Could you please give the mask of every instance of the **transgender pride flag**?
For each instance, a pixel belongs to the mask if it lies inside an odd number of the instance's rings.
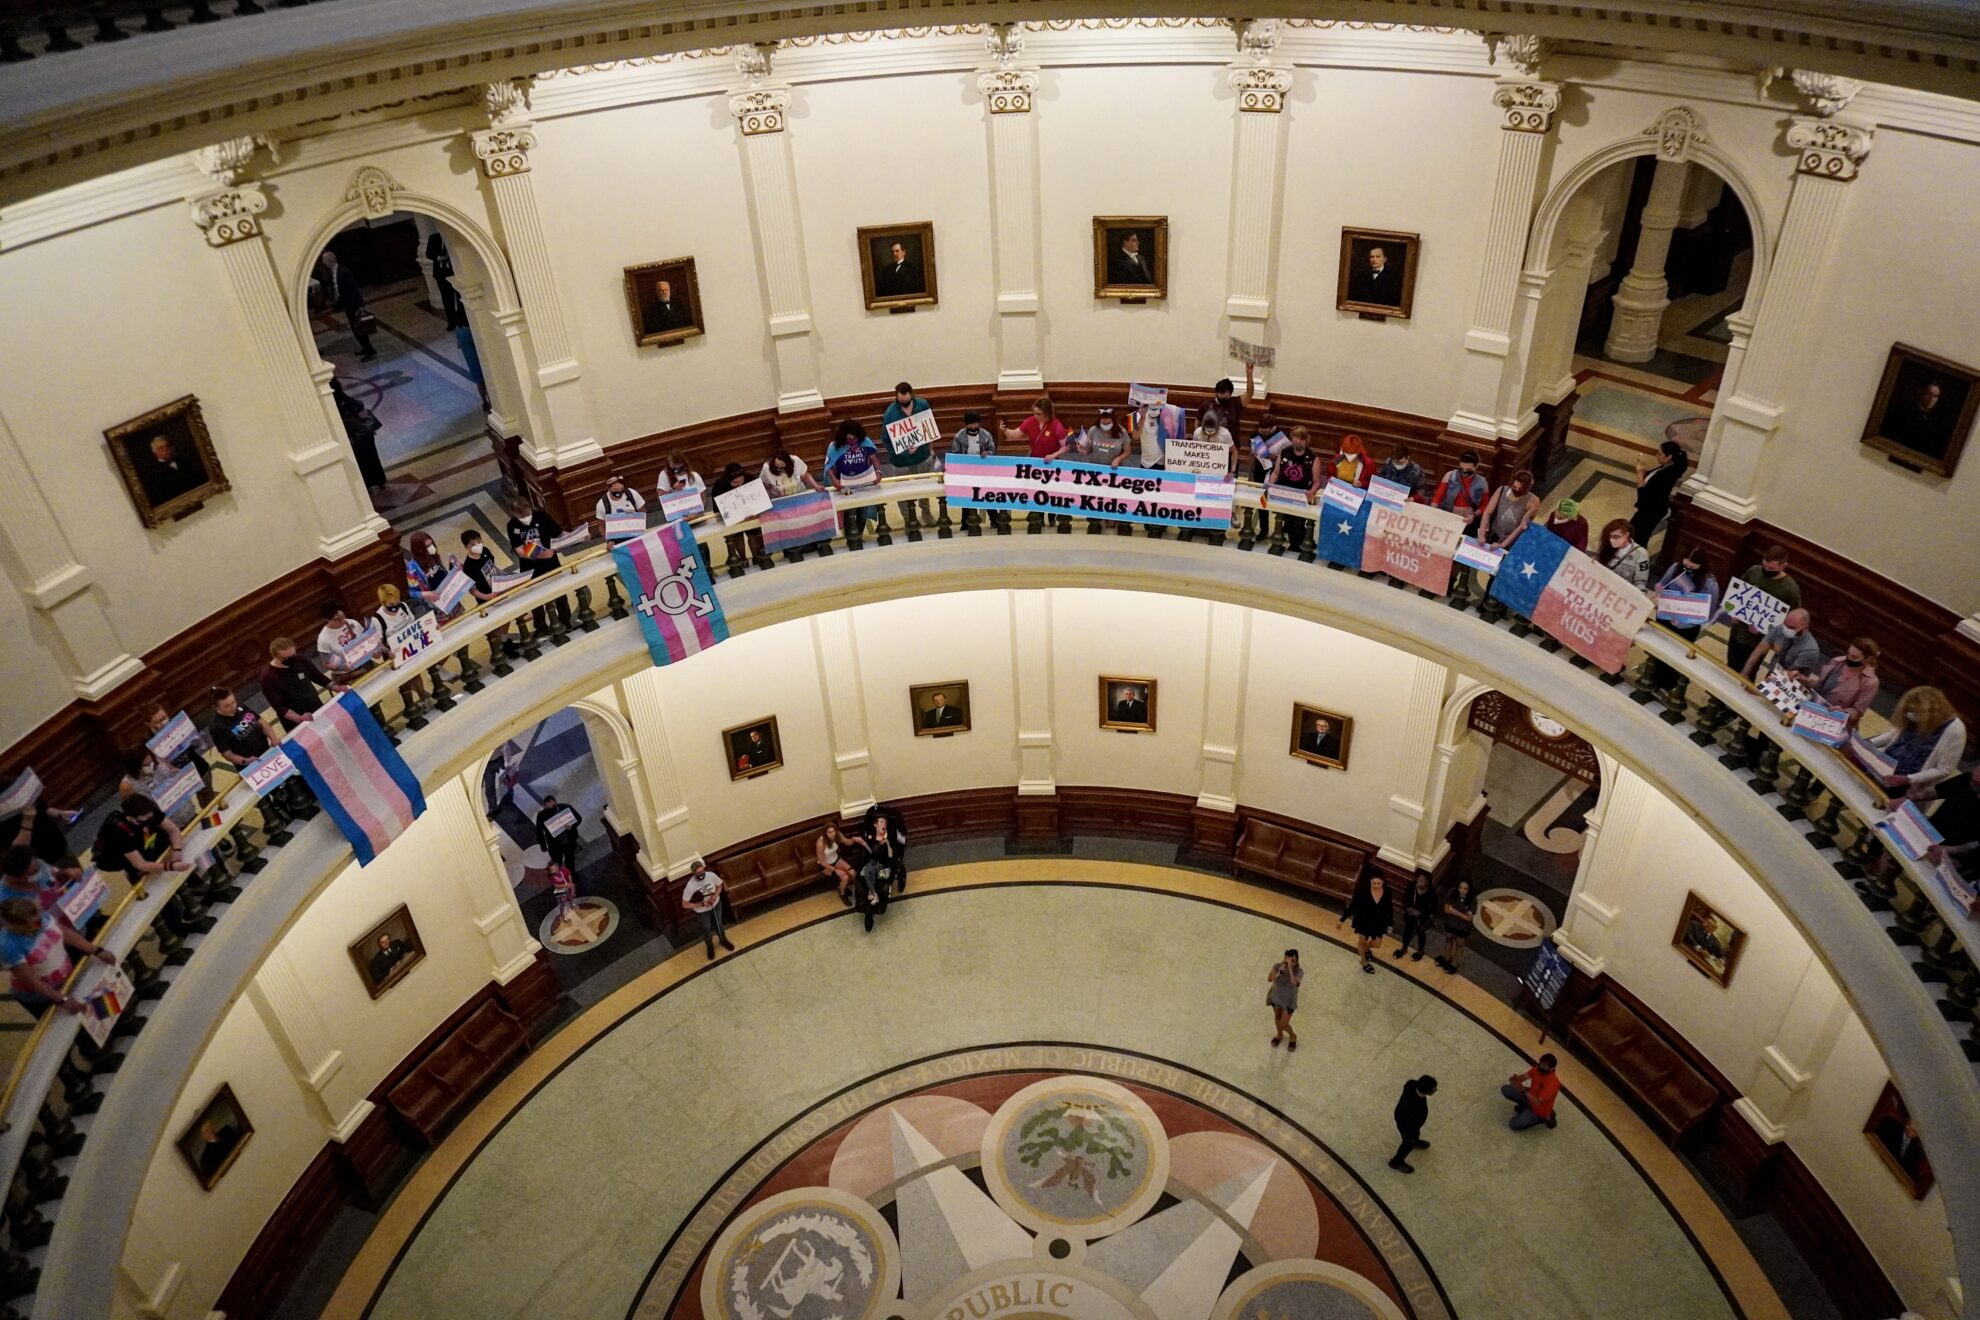
[[[821,491],[774,499],[770,508],[758,517],[766,553],[773,554],[830,540],[836,532],[836,516],[831,495]]]
[[[611,551],[620,578],[626,588],[655,666],[677,662],[726,640],[730,632],[706,568],[701,560],[694,531],[686,521],[672,521],[650,531],[639,538],[614,545]]]
[[[1624,667],[1632,638],[1648,618],[1652,607],[1650,597],[1540,525],[1529,524],[1502,559],[1490,594],[1605,671],[1616,674]]]
[[[389,741],[360,696],[346,690],[291,733],[282,746],[351,845],[361,864],[368,864],[427,807],[418,780]]]

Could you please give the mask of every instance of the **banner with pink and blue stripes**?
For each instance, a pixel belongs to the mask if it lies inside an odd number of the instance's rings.
[[[758,516],[765,552],[773,554],[830,540],[837,530],[837,518],[830,492],[819,491],[774,499],[769,510]]]
[[[1228,530],[1235,490],[1232,480],[1124,466],[1116,468],[1098,464],[1013,458],[952,455],[945,457],[945,497],[953,507],[1076,515],[1080,517],[1209,530]]]
[[[611,551],[620,578],[631,597],[632,607],[655,666],[678,662],[718,644],[729,636],[726,620],[705,565],[700,558],[695,532],[687,521],[672,521],[637,538],[614,545]]]
[[[361,864],[368,864],[425,811],[426,804],[418,781],[358,694],[348,691],[338,695],[288,736],[282,747],[354,849]]]

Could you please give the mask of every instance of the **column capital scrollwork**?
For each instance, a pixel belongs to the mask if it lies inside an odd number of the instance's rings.
[[[1036,68],[1012,66],[980,71],[977,77],[977,85],[984,97],[990,114],[1021,114],[1030,112],[1040,76]]]
[[[262,231],[259,217],[267,210],[269,200],[257,184],[243,183],[200,195],[189,200],[194,222],[203,233],[209,246],[218,248],[259,236]]]
[[[473,149],[485,176],[492,179],[527,173],[530,169],[529,154],[536,144],[533,130],[526,126],[505,126],[476,131],[470,134]]]
[[[1550,130],[1561,103],[1561,84],[1523,79],[1508,79],[1498,82],[1493,95],[1493,102],[1502,112],[1502,130],[1514,132],[1544,133]]]
[[[1284,108],[1286,97],[1292,86],[1291,71],[1267,65],[1238,65],[1229,71],[1230,84],[1236,93],[1239,112],[1249,113],[1280,113]]]
[[[1873,142],[1873,130],[1869,127],[1840,120],[1798,118],[1791,121],[1785,136],[1786,145],[1797,154],[1796,174],[1847,182],[1854,179]]]
[[[1643,130],[1643,136],[1656,139],[1656,155],[1661,160],[1689,163],[1695,148],[1708,142],[1704,119],[1689,106],[1674,106],[1665,112]]]
[[[752,87],[729,96],[729,107],[738,122],[744,137],[781,133],[786,125],[786,113],[792,100],[789,87],[773,84]]]

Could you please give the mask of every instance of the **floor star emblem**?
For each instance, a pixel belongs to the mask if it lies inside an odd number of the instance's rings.
[[[553,929],[553,938],[564,943],[588,944],[597,940],[609,918],[609,914],[601,908],[581,903],[563,916]]]

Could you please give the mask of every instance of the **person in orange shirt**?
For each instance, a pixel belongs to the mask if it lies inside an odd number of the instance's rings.
[[[1514,1074],[1501,1089],[1502,1096],[1514,1102],[1516,1107],[1508,1125],[1513,1131],[1521,1131],[1543,1124],[1551,1129],[1557,1125],[1554,1108],[1561,1082],[1556,1074],[1557,1058],[1548,1052],[1539,1058],[1537,1066],[1521,1074]]]

